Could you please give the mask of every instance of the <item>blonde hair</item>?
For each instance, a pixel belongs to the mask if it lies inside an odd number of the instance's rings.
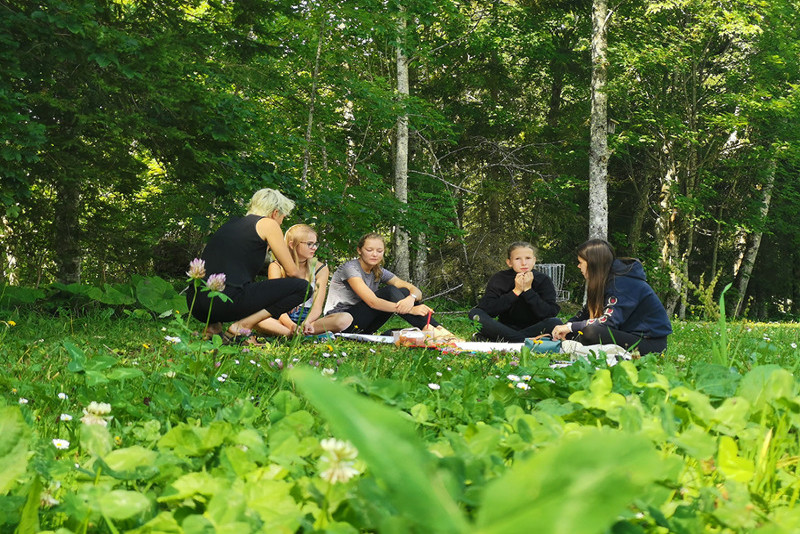
[[[303,235],[312,234],[317,236],[317,232],[310,226],[306,224],[296,224],[287,229],[285,236],[285,241],[295,264],[299,267],[299,264],[296,247]],[[307,265],[309,282],[312,272],[312,264]],[[290,246],[290,243],[294,243],[294,247]]]
[[[382,235],[374,232],[371,232],[366,234],[361,237],[358,243],[358,249],[364,248],[365,242],[369,239],[376,239],[380,240],[385,248],[385,241]],[[382,270],[383,260],[373,268],[372,273],[376,282],[380,282],[382,274]]]
[[[278,191],[274,189],[265,188],[259,190],[254,194],[249,203],[247,215],[253,214],[268,217],[276,210],[284,216],[288,216],[295,206],[294,202],[286,197]]]

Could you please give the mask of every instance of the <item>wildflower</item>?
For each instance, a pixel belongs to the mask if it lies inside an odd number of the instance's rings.
[[[18,403],[21,405],[25,405],[29,403],[28,399],[24,398],[20,397],[22,398],[19,398]]]
[[[322,375],[325,376],[329,376],[334,374],[335,372],[335,370],[331,368],[323,368],[321,372]]]
[[[520,389],[526,390],[530,389],[530,386],[525,382],[518,382],[517,384],[516,382],[516,387]]]
[[[74,418],[71,415],[66,413],[62,413],[59,418],[60,421],[65,422],[70,421]]]
[[[436,374],[436,376],[441,377],[444,375],[441,372],[437,371]]]
[[[530,376],[532,375],[524,375],[520,378],[525,381],[530,381],[532,377]]]
[[[342,357],[346,357],[347,355],[347,353],[343,351],[341,354]]]
[[[121,437],[117,435],[118,436],[114,436],[114,441],[117,446],[123,445],[122,444],[122,439]]]
[[[328,358],[330,357],[330,354],[327,352],[323,352],[322,355],[323,357]]]
[[[430,383],[429,382],[428,387],[433,390],[438,390],[440,389],[440,385],[435,383]]]
[[[252,359],[248,361],[250,362],[249,363],[253,365],[256,365],[256,361]]]
[[[169,336],[165,336],[165,340],[166,340],[172,343],[176,344],[181,342],[181,340],[179,337]]]
[[[332,484],[347,481],[361,472],[353,466],[358,453],[354,446],[348,442],[331,438],[320,441],[324,452],[320,458],[319,464],[320,470],[320,477]]]
[[[375,349],[369,348],[371,349],[369,349],[371,353],[376,353]]]
[[[57,395],[60,400],[67,400],[68,398],[68,397],[65,393],[61,392]]]
[[[234,360],[234,361],[236,365],[239,365],[240,363],[241,362],[237,359]]]
[[[207,287],[212,291],[223,292],[225,288],[226,275],[223,273],[219,273],[215,274],[212,274],[208,279],[206,283]]]
[[[512,374],[510,374],[506,377],[510,380],[515,382],[519,382],[520,381],[520,377],[516,375]]]
[[[195,258],[190,262],[189,269],[186,273],[190,279],[201,279],[205,277],[205,263],[203,259]]]
[[[112,411],[109,403],[100,403],[93,401],[83,410],[84,416],[80,419],[84,424],[91,425],[96,425],[107,426],[108,421],[112,417],[103,417]]]
[[[789,345],[794,349],[798,348],[797,347],[797,343],[793,342]]]
[[[150,348],[148,344],[144,343],[142,344],[143,348],[148,349]]]
[[[12,327],[15,326],[16,326],[16,322],[12,320],[8,320],[10,321],[7,321],[7,324]]]
[[[70,445],[69,441],[61,439],[53,439],[52,442],[55,447],[60,450],[64,450],[68,449]]]
[[[228,376],[228,375],[223,373],[223,374],[216,378],[220,382],[225,382]]]
[[[165,377],[169,378],[173,378],[176,376],[176,372],[174,370],[170,370],[163,373]]]
[[[18,388],[12,388],[11,391],[12,394],[16,394],[18,390],[16,389]]]

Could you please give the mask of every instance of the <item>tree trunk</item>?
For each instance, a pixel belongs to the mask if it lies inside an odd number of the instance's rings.
[[[414,265],[414,280],[417,286],[420,287],[427,285],[428,279],[428,262],[426,242],[426,237],[424,233],[420,233],[417,237],[417,241],[418,247],[415,254]]]
[[[394,173],[396,198],[403,204],[408,204],[408,115],[404,110],[397,119],[396,130],[396,143]],[[405,41],[406,21],[402,8],[398,20],[398,43],[396,51],[397,83],[397,89],[399,101],[404,104],[409,92],[408,59],[404,49]],[[398,277],[405,280],[409,280],[410,268],[409,237],[407,232],[398,224],[395,229],[394,270]]]
[[[758,254],[763,234],[763,230],[759,229],[752,237],[751,243],[746,252],[743,258],[739,276],[739,283],[738,287],[739,295],[737,303],[735,308],[734,317],[738,317],[742,311],[746,296],[747,289]],[[774,186],[775,175],[777,164],[773,158],[769,164],[767,180],[762,190],[762,204],[760,208],[760,218],[763,224],[768,215]]]
[[[303,166],[301,174],[301,182],[305,188],[309,185],[308,177],[311,155],[311,140],[318,81],[320,60],[326,25],[323,19],[319,34],[314,66],[312,77],[312,84],[310,92],[308,117],[305,135],[305,144],[303,162]]]
[[[606,26],[608,15],[607,0],[593,0],[592,59],[591,106],[589,180],[589,237],[606,239],[608,234],[607,168],[608,161],[607,128],[607,96],[605,89],[607,74],[607,52]]]
[[[669,316],[673,316],[682,291],[682,283],[677,273],[680,268],[678,264],[680,255],[677,228],[677,210],[674,205],[673,198],[673,191],[677,186],[677,173],[669,141],[665,141],[662,158],[662,167],[663,174],[661,190],[659,217],[656,226],[657,239],[661,246],[661,265],[669,274],[670,286],[668,294],[662,300]]]
[[[57,194],[54,221],[54,225],[58,232],[55,236],[54,245],[57,267],[57,281],[67,284],[79,283],[81,274],[81,255],[79,233],[80,195],[80,188],[77,181],[69,180],[61,180],[56,188]]]

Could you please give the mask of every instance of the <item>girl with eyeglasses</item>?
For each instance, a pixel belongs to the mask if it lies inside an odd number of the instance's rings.
[[[327,316],[321,317],[327,291],[329,276],[329,267],[314,256],[319,246],[317,235],[313,228],[305,224],[297,224],[286,230],[285,242],[301,277],[308,281],[314,293],[309,292],[305,301],[287,313],[283,314],[276,320],[266,325],[269,334],[287,336],[295,334],[313,335],[328,331],[337,332],[341,329],[340,325],[347,321],[348,317]],[[268,279],[279,279],[287,277],[285,270],[280,262],[271,262],[268,268]]]

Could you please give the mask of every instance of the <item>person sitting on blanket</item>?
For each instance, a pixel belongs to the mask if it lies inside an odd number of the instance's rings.
[[[659,353],[667,349],[667,336],[672,333],[671,323],[663,305],[653,290],[646,281],[646,277],[641,261],[631,258],[616,258],[613,247],[605,240],[593,239],[582,244],[577,250],[578,266],[586,281],[587,305],[564,325],[555,326],[551,334],[554,340],[573,339],[585,345],[602,344],[615,344],[629,350],[638,350],[640,354]]]
[[[287,313],[281,315],[278,322],[270,323],[267,328],[272,334],[286,336],[297,334],[312,335],[327,332],[338,332],[349,324],[351,319],[349,315],[336,313],[321,317],[326,296],[329,278],[329,267],[323,262],[318,261],[315,255],[319,245],[317,232],[307,224],[295,224],[286,231],[285,238],[286,244],[301,275],[312,285],[314,292],[304,303]],[[279,279],[287,277],[286,271],[278,261],[270,263],[268,270],[268,279]]]
[[[480,323],[480,330],[475,338],[495,341],[522,342],[528,338],[551,332],[554,327],[563,323],[556,316],[561,308],[556,302],[556,292],[553,282],[545,273],[534,270],[536,262],[536,249],[529,242],[517,241],[508,246],[506,263],[509,268],[493,275],[489,280],[484,294],[476,307],[469,311],[469,317]]]
[[[325,318],[335,314],[342,316],[341,331],[347,333],[373,334],[396,313],[408,323],[423,330],[433,330],[436,338],[454,337],[451,333],[445,329],[434,319],[428,320],[428,316],[435,312],[428,305],[419,303],[422,299],[421,290],[409,282],[401,279],[382,266],[385,248],[385,242],[382,236],[376,233],[368,233],[360,239],[357,248],[358,257],[343,264],[335,272],[332,278],[325,307]]]
[[[221,226],[210,238],[201,256],[205,263],[205,272],[212,274],[225,274],[224,294],[230,298],[226,301],[217,298],[212,302],[205,291],[195,292],[194,286],[190,285],[187,292],[187,302],[195,318],[204,323],[208,321],[206,336],[220,334],[224,342],[256,342],[250,337],[251,332],[268,333],[270,324],[276,323],[282,314],[296,307],[311,295],[313,290],[296,265],[284,240],[280,225],[296,204],[276,190],[265,188],[256,192],[250,202],[247,214],[243,217],[234,217]],[[288,279],[255,281],[255,277],[264,264],[270,249],[285,270]],[[222,322],[233,321],[226,331],[222,332]]]

